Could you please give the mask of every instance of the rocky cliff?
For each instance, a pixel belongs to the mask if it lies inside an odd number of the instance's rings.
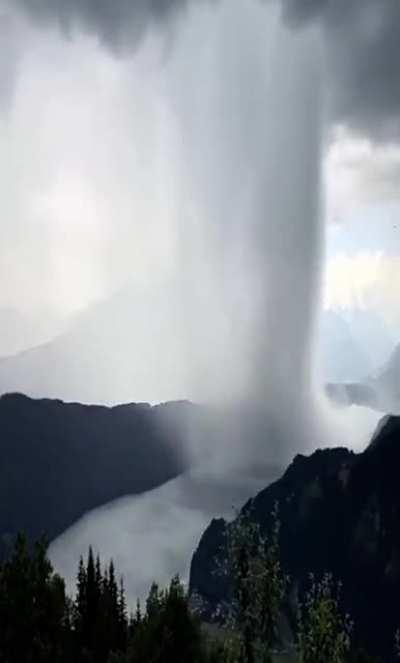
[[[321,574],[328,571],[343,583],[343,597],[344,607],[355,621],[355,638],[373,653],[387,654],[393,650],[394,633],[400,622],[400,417],[386,417],[378,428],[371,444],[362,454],[355,454],[343,448],[320,450],[307,457],[298,455],[280,479],[263,490],[246,506],[267,533],[270,526],[274,504],[278,501],[281,525],[281,555],[285,570],[290,575],[292,584],[302,592],[307,584],[310,572]],[[221,519],[213,521],[203,535],[192,560],[190,582],[190,591],[200,597],[204,617],[210,620],[218,606],[229,600],[229,580],[217,573],[218,561],[224,555],[226,522]]]

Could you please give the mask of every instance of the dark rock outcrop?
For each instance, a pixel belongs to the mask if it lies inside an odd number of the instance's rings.
[[[284,568],[300,591],[306,587],[310,571],[320,575],[328,571],[343,583],[343,597],[344,607],[355,621],[355,638],[373,653],[388,656],[393,651],[394,634],[400,623],[400,417],[387,417],[382,422],[370,446],[361,454],[355,454],[343,448],[320,450],[307,457],[298,455],[281,478],[259,493],[244,509],[251,507],[251,514],[266,532],[270,526],[274,505],[278,500],[281,525],[281,552]],[[215,520],[206,530],[193,557],[191,568],[190,591],[200,599],[204,617],[209,619],[223,603],[229,599],[229,580],[218,574],[218,565],[225,552],[225,520]]]
[[[53,400],[33,400],[17,393],[0,397],[0,557],[6,553],[8,542],[19,529],[25,531],[31,540],[45,533],[52,540],[86,512],[123,495],[140,493],[160,485],[185,470],[189,462],[184,450],[185,426],[195,407],[185,402],[169,403],[153,407],[147,404],[131,404],[114,407],[90,406]]]

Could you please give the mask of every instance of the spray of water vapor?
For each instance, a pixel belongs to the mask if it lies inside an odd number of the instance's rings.
[[[321,125],[319,41],[313,29],[294,34],[280,22],[277,8],[235,2],[222,5],[210,26],[204,26],[202,32],[209,34],[206,50],[196,45],[197,58],[192,65],[197,74],[191,83],[185,69],[177,82],[174,98],[177,103],[183,148],[182,163],[191,165],[182,174],[182,230],[184,251],[182,271],[185,275],[184,310],[188,312],[189,366],[195,366],[194,374],[200,394],[221,402],[241,402],[240,419],[229,433],[231,453],[237,436],[238,447],[259,442],[284,452],[311,437],[309,414],[313,409],[310,385],[310,353],[320,254],[319,181]],[[235,37],[240,32],[240,49]],[[250,446],[243,452],[251,456]],[[299,431],[305,431],[300,441]]]

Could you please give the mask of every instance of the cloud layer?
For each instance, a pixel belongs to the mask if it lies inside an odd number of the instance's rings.
[[[172,18],[179,11],[186,10],[191,0],[134,0],[38,0],[34,2],[30,0],[16,0],[15,4],[37,21],[43,24],[54,22],[68,35],[72,35],[75,30],[82,31],[93,34],[117,51],[124,49],[133,50],[140,40],[147,31],[164,24]]]
[[[326,63],[329,76],[330,108],[335,119],[381,138],[394,137],[399,130],[400,86],[400,4],[396,0],[302,0],[263,0],[269,2],[280,2],[284,14],[293,25],[299,29],[307,22],[317,24],[323,29],[326,46]],[[169,32],[174,29],[176,16],[188,11],[191,4],[207,6],[213,4],[212,0],[105,0],[98,2],[86,0],[14,0],[13,4],[40,24],[55,23],[67,36],[79,31],[94,35],[117,53],[134,50],[144,36],[162,26]]]

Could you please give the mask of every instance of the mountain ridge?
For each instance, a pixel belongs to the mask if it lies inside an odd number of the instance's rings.
[[[398,479],[398,468],[400,464],[400,417],[385,417],[371,443],[362,453],[357,454],[344,448],[318,450],[309,456],[297,455],[279,479],[261,491],[243,507],[260,525],[265,533],[270,530],[275,502],[279,503],[280,537],[282,564],[292,580],[292,589],[296,587],[302,597],[311,572],[320,576],[328,572],[343,583],[342,592],[344,607],[355,621],[355,639],[374,654],[392,654],[395,630],[399,627],[398,598],[400,591],[400,485]],[[216,570],[225,554],[225,535],[227,524],[223,519],[214,519],[205,531],[193,556],[190,575],[190,591],[200,606],[204,619],[213,621],[215,613],[223,609],[230,596],[229,579],[218,576]]]
[[[44,532],[52,540],[88,511],[121,496],[140,493],[160,485],[182,473],[191,464],[186,442],[186,434],[190,419],[197,413],[197,407],[188,402],[171,402],[154,406],[144,403],[131,403],[112,407],[74,403],[66,403],[59,399],[33,399],[22,394],[10,393],[0,397],[0,528],[0,556],[5,554],[8,543],[19,530],[24,530],[32,541]],[[160,462],[154,463],[155,455]]]

